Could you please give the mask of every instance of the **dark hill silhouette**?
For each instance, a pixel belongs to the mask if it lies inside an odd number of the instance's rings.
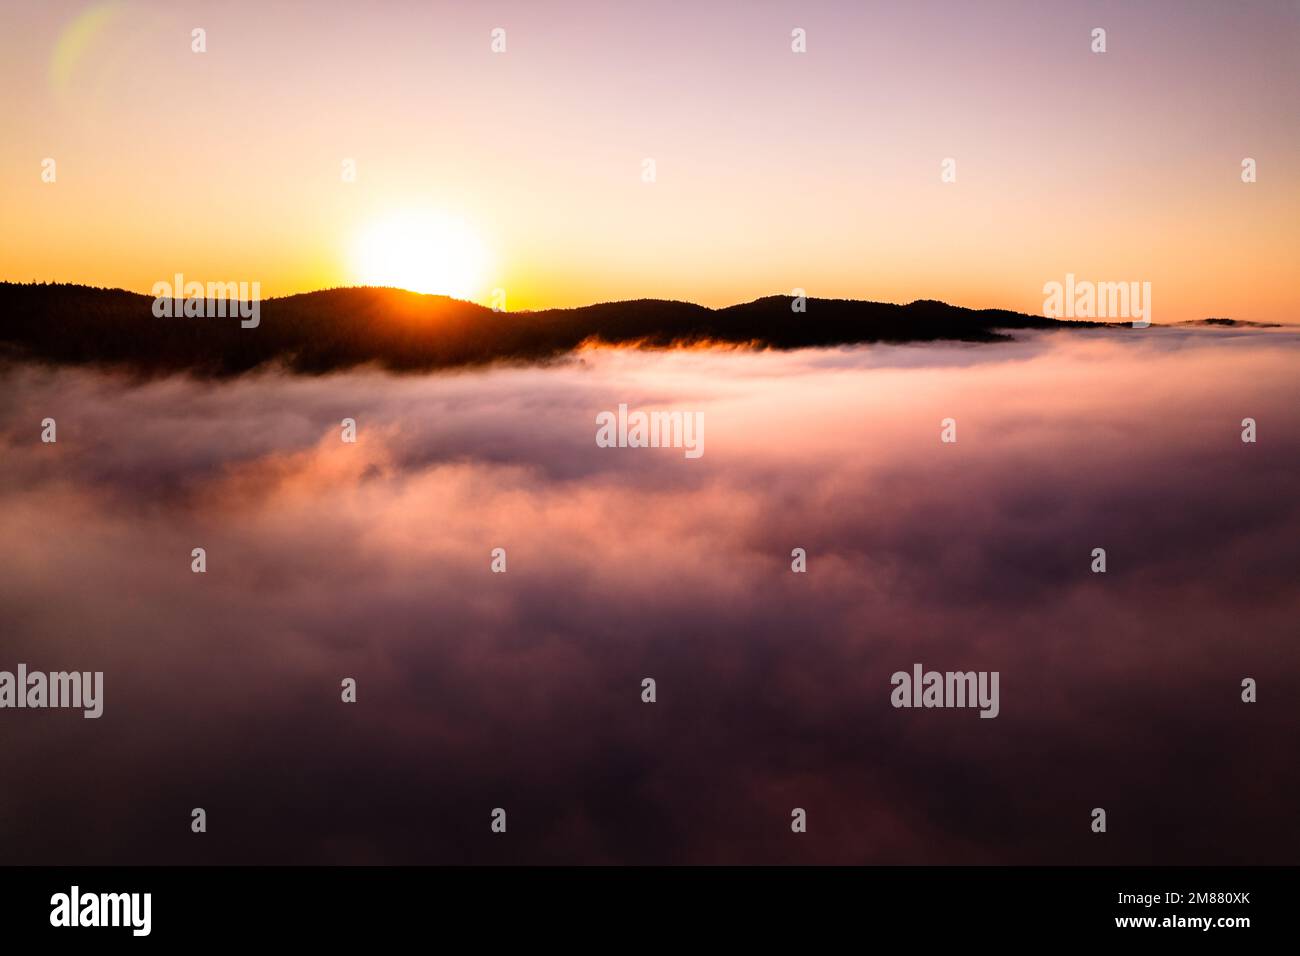
[[[150,295],[76,285],[0,283],[0,355],[19,360],[118,366],[146,375],[185,371],[204,376],[232,376],[275,362],[299,373],[317,374],[373,362],[395,371],[415,371],[492,363],[552,360],[588,341],[657,347],[718,343],[785,349],[860,343],[948,340],[987,342],[1008,338],[1003,330],[1096,325],[1102,323],[1066,322],[1000,310],[971,310],[924,299],[905,305],[849,300],[808,299],[806,313],[793,313],[789,296],[771,296],[717,310],[685,302],[646,299],[603,303],[579,308],[503,313],[447,297],[368,287],[341,288],[263,300],[257,328],[242,328],[238,317],[154,317]]]
[[[1176,324],[1183,326],[1195,326],[1241,328],[1282,328],[1282,324],[1241,320],[1219,317],[1213,317],[1197,320],[1187,320]]]

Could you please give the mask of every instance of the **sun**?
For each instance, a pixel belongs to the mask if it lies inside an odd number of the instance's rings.
[[[353,246],[352,261],[355,281],[364,285],[397,287],[420,293],[439,294],[467,300],[484,299],[489,257],[485,246],[473,229],[459,219],[433,212],[402,212],[374,222],[358,235]]]

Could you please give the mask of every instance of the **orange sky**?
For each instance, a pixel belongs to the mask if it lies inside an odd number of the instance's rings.
[[[921,297],[1040,313],[1044,284],[1072,274],[1097,281],[1150,281],[1156,323],[1211,316],[1295,322],[1300,225],[1300,130],[1293,97],[1300,84],[1300,7],[1281,3],[989,3],[912,3],[871,10],[858,3],[595,3],[150,3],[5,3],[0,62],[7,103],[0,157],[0,278],[119,286],[145,292],[162,279],[260,281],[264,296],[374,280],[357,248],[362,236],[396,215],[460,223],[484,248],[467,296],[486,303],[500,287],[511,310],[653,295],[720,305],[801,287],[811,295],[905,301]],[[1107,53],[1089,51],[1092,27],[1108,29]],[[1257,159],[1259,182],[1241,183],[1242,158]],[[808,53],[791,53],[790,30],[807,30]],[[491,29],[507,29],[506,53],[491,52]],[[206,29],[207,53],[191,51],[192,28]],[[957,182],[939,181],[944,158],[956,159]],[[43,159],[56,159],[56,182],[41,181]],[[655,159],[657,181],[642,182],[643,159]],[[356,160],[357,181],[343,182],[342,162]]]

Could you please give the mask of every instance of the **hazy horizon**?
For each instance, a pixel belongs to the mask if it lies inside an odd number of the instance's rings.
[[[443,293],[421,292],[396,286],[364,284],[350,284],[299,290],[272,296],[262,296],[258,301],[270,301],[326,292],[360,289],[446,299],[470,305],[478,305],[489,311],[519,314],[580,309],[592,306],[648,301],[658,301],[696,305],[715,310],[776,298],[791,298],[788,292],[775,291],[743,297],[735,302],[711,305],[684,299],[662,299],[652,296],[642,296],[577,303],[570,305],[539,305],[527,308],[502,308],[497,310],[478,302]],[[1015,311],[1003,306],[972,306],[957,302],[946,302],[926,295],[906,301],[893,301],[869,297],[830,299],[811,295],[807,301],[849,301],[903,306],[919,302],[933,301],[971,311],[998,310]],[[1152,322],[1153,327],[1200,323],[1213,320],[1229,319],[1241,325],[1288,326],[1300,324],[1300,318],[1271,320],[1262,322],[1223,315],[1207,315],[1199,318],[1174,321]],[[1,281],[21,285],[66,285],[121,292],[151,297],[151,291],[125,288],[118,286],[94,286],[76,282],[6,279]],[[1071,323],[1086,324],[1095,321],[1114,321],[1124,324],[1127,319],[1099,320],[1061,318],[1060,322],[1068,327]]]

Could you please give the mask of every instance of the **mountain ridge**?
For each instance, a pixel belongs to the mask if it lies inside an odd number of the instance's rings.
[[[153,297],[145,294],[74,284],[0,282],[0,354],[11,360],[121,367],[146,375],[186,372],[201,376],[228,377],[278,363],[293,372],[313,375],[372,363],[402,373],[510,362],[549,362],[588,343],[656,348],[716,344],[779,349],[929,341],[991,342],[1009,339],[1008,330],[1098,327],[1109,323],[1058,320],[998,309],[975,310],[923,298],[904,305],[849,299],[806,299],[805,311],[794,312],[792,296],[771,295],[717,309],[680,300],[631,299],[566,308],[503,312],[453,298],[382,287],[339,287],[259,300],[257,327],[242,329],[238,317],[155,317]]]

